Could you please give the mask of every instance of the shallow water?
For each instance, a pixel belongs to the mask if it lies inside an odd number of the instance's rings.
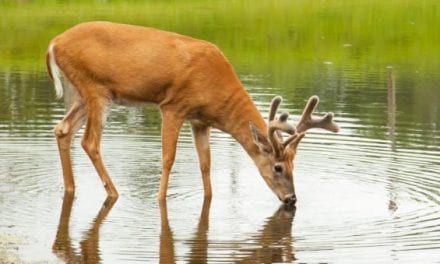
[[[317,113],[334,112],[341,129],[338,135],[313,129],[300,144],[296,160],[295,185],[298,200],[296,209],[283,208],[264,182],[244,150],[228,135],[214,129],[211,135],[213,200],[204,202],[201,177],[189,127],[185,126],[180,136],[176,160],[170,180],[167,204],[158,204],[156,198],[161,171],[160,115],[156,107],[134,108],[115,107],[111,110],[102,143],[104,160],[120,195],[117,201],[108,199],[93,166],[79,144],[80,132],[73,146],[74,169],[77,189],[74,197],[64,196],[60,163],[52,129],[64,114],[64,106],[54,99],[54,91],[43,68],[45,62],[20,61],[24,53],[19,53],[22,43],[16,40],[18,61],[7,64],[1,57],[0,84],[0,263],[298,263],[440,263],[440,164],[439,129],[440,79],[435,44],[429,45],[415,38],[424,36],[417,30],[405,29],[405,42],[398,38],[395,44],[385,44],[383,48],[363,43],[354,33],[351,40],[338,40],[340,24],[325,20],[338,16],[337,9],[322,9],[304,4],[310,14],[318,14],[311,18],[310,35],[316,34],[320,37],[310,44],[307,38],[277,39],[273,30],[265,47],[261,42],[267,32],[263,25],[257,36],[229,26],[204,24],[206,28],[194,28],[194,36],[206,31],[206,37],[224,48],[239,73],[240,78],[265,116],[271,98],[278,94],[285,98],[281,108],[292,113],[292,121],[297,121],[307,98],[314,93],[322,98]],[[326,25],[335,26],[334,39],[326,41]],[[412,17],[416,25],[423,24],[431,13]],[[366,33],[377,39],[372,18]],[[253,39],[264,47],[245,46],[247,39]],[[269,16],[283,11],[282,6],[267,10]],[[285,45],[301,49],[297,54],[285,50]],[[389,80],[391,71],[387,66],[393,66],[394,90]],[[353,31],[364,22],[354,21]],[[382,9],[371,8],[371,17]],[[215,34],[224,27],[222,36]],[[165,24],[173,24],[173,16]],[[383,39],[390,37],[386,30]],[[33,52],[30,57],[39,57]]]
[[[422,131],[417,127],[427,125],[397,122],[395,142],[379,136],[366,136],[379,126],[386,135],[387,125],[387,104],[376,104],[378,115],[365,111],[345,113],[341,109],[355,107],[344,101],[335,111],[342,129],[338,135],[315,130],[301,144],[296,162],[295,181],[298,200],[296,211],[284,210],[259,176],[250,159],[235,141],[223,133],[214,130],[211,141],[213,157],[212,176],[214,195],[212,202],[203,204],[203,191],[196,157],[189,129],[185,127],[180,138],[176,163],[171,177],[167,206],[160,206],[156,201],[161,169],[159,116],[156,108],[132,109],[117,107],[112,110],[103,141],[104,158],[121,196],[111,208],[111,200],[104,204],[105,193],[91,164],[76,140],[73,152],[77,186],[75,198],[63,196],[61,170],[51,129],[62,116],[64,110],[60,104],[53,101],[53,91],[44,73],[25,77],[19,73],[1,77],[5,89],[11,97],[2,97],[2,105],[10,105],[10,118],[2,120],[0,134],[1,147],[0,156],[1,193],[0,210],[1,257],[6,261],[32,263],[89,260],[105,263],[156,262],[160,260],[164,262],[289,262],[297,259],[299,263],[336,262],[349,262],[367,256],[370,262],[415,261],[437,262],[440,248],[440,182],[438,176],[439,167],[438,130]],[[261,109],[266,110],[268,99],[277,91],[251,85],[250,90]],[[303,102],[286,101],[282,108],[293,113],[300,113]],[[380,92],[386,98],[387,90],[385,82],[383,86],[364,92],[366,98]],[[411,131],[408,140],[399,140],[400,130]],[[32,89],[31,99],[23,98],[22,89]],[[431,133],[434,137],[425,141],[422,133]],[[360,106],[367,108],[376,102],[372,101]],[[320,111],[331,110],[321,106]],[[306,98],[307,94],[294,96]]]

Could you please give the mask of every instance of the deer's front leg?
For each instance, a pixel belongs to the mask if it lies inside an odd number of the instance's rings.
[[[208,199],[212,197],[212,191],[210,177],[210,165],[211,163],[209,137],[210,139],[210,127],[200,122],[196,121],[192,121],[191,123],[194,140],[199,160],[200,168],[202,176],[204,189],[204,196]]]
[[[161,108],[162,114],[162,174],[160,183],[160,187],[158,195],[158,200],[162,201],[166,199],[169,177],[170,172],[175,159],[177,143],[179,135],[180,130],[184,119],[177,113],[173,111],[170,111],[164,108]]]

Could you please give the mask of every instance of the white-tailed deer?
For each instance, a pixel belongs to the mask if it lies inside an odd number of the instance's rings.
[[[54,130],[59,149],[66,192],[74,192],[74,183],[70,153],[71,142],[74,135],[85,122],[86,126],[81,143],[96,169],[109,196],[119,196],[104,165],[100,152],[100,142],[108,108],[113,103],[125,105],[139,105],[145,103],[153,103],[159,105],[162,116],[162,157],[163,167],[158,199],[162,200],[166,198],[169,176],[175,157],[177,141],[182,124],[186,119],[190,122],[199,159],[204,188],[204,197],[211,197],[209,132],[211,127],[217,128],[231,135],[241,144],[255,163],[264,180],[281,201],[292,203],[296,201],[293,180],[293,160],[299,143],[308,128],[319,127],[335,132],[339,129],[332,119],[334,115],[330,113],[321,118],[312,118],[311,115],[318,102],[317,96],[311,97],[304,111],[302,118],[296,127],[287,122],[288,114],[284,113],[277,120],[275,116],[282,97],[275,97],[270,108],[269,123],[265,122],[228,61],[216,46],[208,42],[173,33],[145,27],[104,22],[88,22],[73,27],[53,39],[48,47],[47,60],[48,72],[53,80],[58,99],[64,95],[67,108],[67,114]],[[291,135],[284,141],[280,131]]]

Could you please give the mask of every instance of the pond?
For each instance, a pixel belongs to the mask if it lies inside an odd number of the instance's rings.
[[[7,263],[386,263],[439,263],[440,241],[440,131],[440,60],[440,5],[435,1],[370,1],[357,5],[349,1],[245,1],[221,1],[132,1],[74,1],[67,3],[52,1],[0,1],[0,208],[0,263]],[[322,98],[316,113],[333,112],[341,129],[338,134],[317,130],[310,131],[300,144],[295,163],[296,208],[284,208],[263,181],[253,163],[241,146],[225,133],[213,129],[211,137],[213,197],[211,201],[203,201],[203,187],[190,128],[185,124],[179,139],[176,161],[171,174],[167,203],[159,204],[156,199],[161,173],[160,113],[155,106],[140,108],[112,107],[103,137],[102,150],[104,160],[120,195],[117,201],[108,198],[90,161],[80,146],[81,130],[72,146],[76,189],[75,196],[64,195],[60,162],[52,129],[64,115],[64,105],[55,99],[54,89],[45,71],[44,54],[50,39],[76,23],[89,20],[109,20],[156,27],[211,41],[221,48],[234,66],[242,82],[266,118],[270,99],[275,95],[283,96],[282,110],[291,113],[291,121],[297,122],[308,97],[315,94]]]

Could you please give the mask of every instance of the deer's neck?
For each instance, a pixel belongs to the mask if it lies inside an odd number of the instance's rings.
[[[250,122],[264,134],[267,132],[267,126],[261,114],[258,110],[248,93],[243,89],[241,94],[238,94],[230,99],[227,107],[223,111],[225,114],[223,119],[222,126],[220,129],[228,133],[238,141],[254,161],[259,157],[260,151],[254,142],[250,126]]]

